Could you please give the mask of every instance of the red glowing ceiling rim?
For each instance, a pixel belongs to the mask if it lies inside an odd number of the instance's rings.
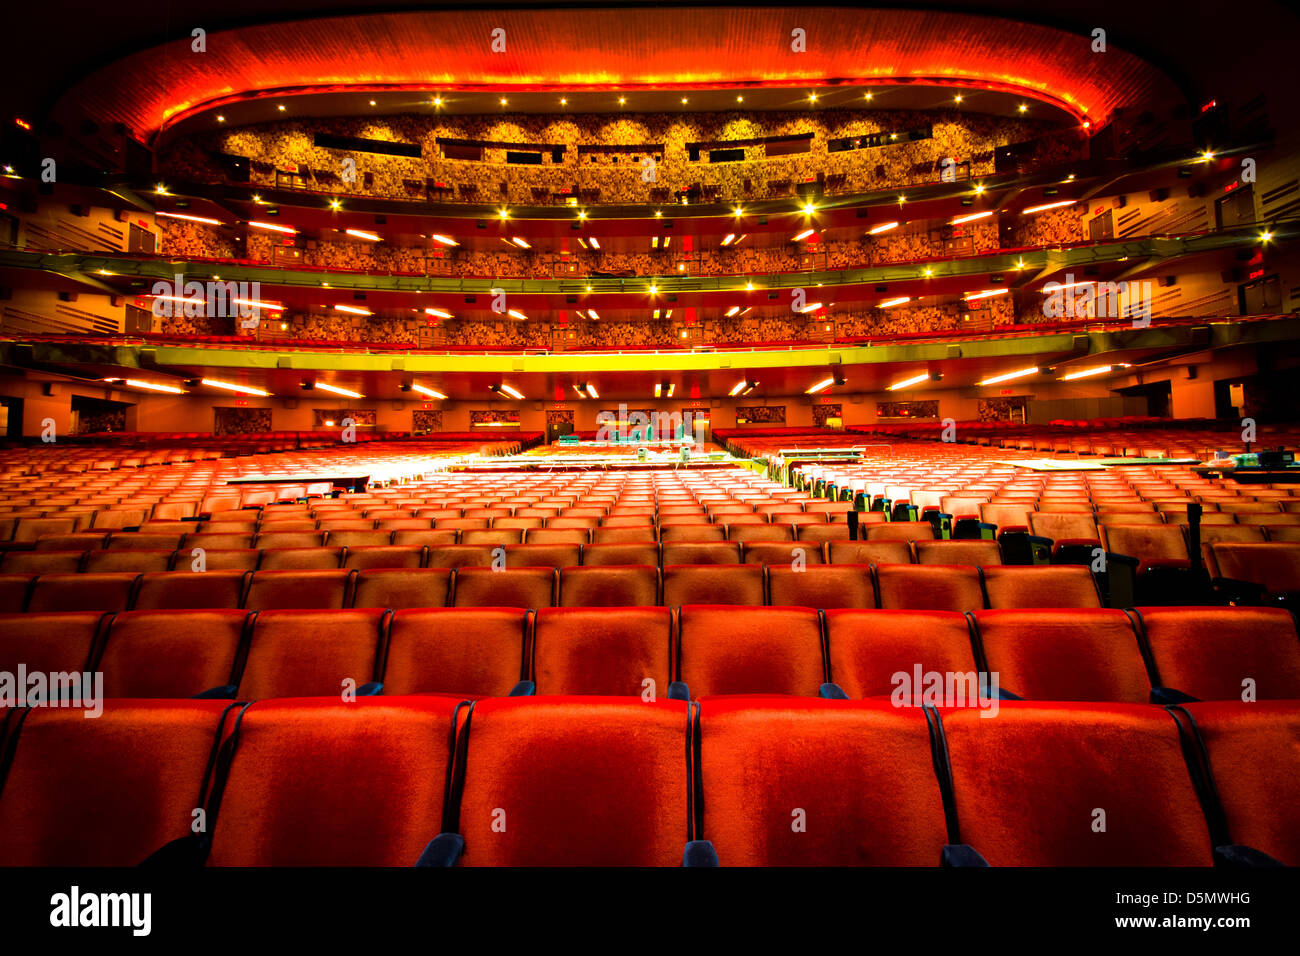
[[[1010,92],[1054,105],[1099,128],[1116,109],[1184,101],[1173,82],[1153,65],[1112,45],[1105,53],[1092,53],[1091,38],[1035,24],[949,12],[800,7],[796,8],[706,8],[675,18],[653,9],[509,10],[413,11],[287,21],[209,33],[204,53],[193,52],[191,35],[125,57],[87,76],[64,95],[53,112],[56,119],[87,114],[103,122],[119,122],[150,143],[182,118],[238,100],[331,91],[555,91],[835,86],[850,83],[878,86],[921,83]],[[506,52],[492,52],[490,40],[495,29],[505,30]],[[806,52],[792,51],[794,29],[804,30]]]

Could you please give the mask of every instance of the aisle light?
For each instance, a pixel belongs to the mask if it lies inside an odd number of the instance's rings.
[[[909,387],[920,383],[929,380],[929,372],[923,373],[916,376],[896,383],[888,386],[888,390],[892,391]]]
[[[263,397],[269,397],[270,393],[264,390],[202,377],[199,384],[211,387],[239,393]]]
[[[983,380],[976,383],[977,386],[983,386],[996,384],[1037,374],[1041,371],[1038,367],[1031,367],[992,377]]]

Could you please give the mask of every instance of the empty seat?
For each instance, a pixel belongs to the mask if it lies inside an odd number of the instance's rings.
[[[554,567],[536,568],[516,568],[497,570],[492,568],[467,567],[457,570],[454,586],[454,607],[511,607],[535,609],[554,605],[558,574]]]
[[[1265,543],[1268,539],[1262,526],[1257,526],[1237,524],[1238,525],[1207,525],[1200,529],[1201,543],[1235,542]]]
[[[221,806],[213,824],[209,863],[218,866],[411,866],[440,825],[449,756],[450,729],[457,700],[428,697],[403,699],[363,698],[345,706],[336,700],[283,700],[255,702],[241,715],[233,756],[221,785]]]
[[[665,544],[672,542],[724,542],[726,537],[726,528],[722,525],[717,525],[700,522],[691,524],[671,523],[664,523],[659,526],[659,534],[661,542]]]
[[[248,549],[252,547],[253,534],[240,534],[208,533],[187,534],[182,541],[181,548],[187,550],[195,548],[201,548],[208,550]]]
[[[727,607],[691,605],[682,607],[679,613],[679,674],[694,697],[727,694],[783,694],[816,696],[825,680],[819,612],[806,607],[769,607],[737,609]]]
[[[33,708],[22,722],[0,799],[0,866],[135,866],[166,843],[190,835],[194,808],[200,807],[219,725],[231,702],[219,700],[108,700],[99,719],[87,720],[80,709]]]
[[[109,537],[105,532],[83,533],[43,535],[34,543],[34,550],[38,552],[51,551],[74,551],[81,552],[103,548]]]
[[[358,608],[440,608],[447,606],[453,571],[441,568],[374,568],[360,571],[356,579],[352,606]]]
[[[1202,700],[1255,700],[1300,699],[1300,646],[1294,618],[1288,611],[1278,608],[1166,607],[1136,610],[1150,653],[1153,683],[1180,691]]]
[[[621,543],[593,544],[582,547],[581,562],[584,566],[636,565],[659,565],[659,545],[653,542]]]
[[[1183,754],[1176,725],[1163,709],[1133,704],[1038,703],[1002,701],[995,719],[981,719],[981,713],[968,709],[943,713],[942,722],[951,773],[957,833],[949,839],[972,846],[993,866],[1209,866],[1212,862],[1210,836]]]
[[[592,530],[592,540],[594,544],[635,543],[652,543],[656,541],[656,528],[652,525],[632,526],[597,527]]]
[[[1211,570],[1216,577],[1255,584],[1269,594],[1285,594],[1300,591],[1300,544],[1282,543],[1223,543],[1210,545],[1213,564]]]
[[[839,609],[826,611],[828,679],[839,685],[850,698],[892,696],[895,706],[920,707],[924,702],[954,705],[952,701],[925,699],[927,675],[960,675],[967,705],[975,705],[978,695],[978,673],[966,616],[952,611],[872,611]]]
[[[343,548],[322,546],[306,548],[279,548],[262,550],[257,570],[315,570],[338,569],[343,558]]]
[[[668,606],[696,604],[762,605],[763,601],[763,567],[756,565],[665,565],[663,569],[662,602]]]
[[[1003,566],[984,569],[983,574],[989,607],[995,609],[1028,608],[1100,608],[1102,604],[1096,581],[1089,567],[1081,565],[1059,565],[1055,566]]]
[[[131,600],[139,575],[135,573],[120,573],[70,574],[47,574],[37,577],[26,610],[34,612],[63,611],[124,611],[131,605]]]
[[[255,571],[248,582],[243,605],[246,609],[263,611],[277,609],[342,609],[348,605],[350,583],[357,571],[341,570],[307,570]]]
[[[276,697],[332,697],[341,702],[345,691],[354,691],[375,679],[376,663],[382,632],[381,625],[387,612],[376,609],[351,610],[266,610],[255,617],[237,693],[239,700],[252,700]]]
[[[461,532],[460,542],[464,545],[474,545],[496,547],[521,544],[523,535],[523,531],[519,529],[466,529]]]
[[[986,567],[998,566],[1002,564],[1001,550],[997,541],[972,539],[966,540],[958,540],[918,541],[914,544],[916,563],[924,565],[931,564],[956,564]]]
[[[477,702],[468,727],[468,749],[459,796],[458,828],[464,839],[463,865],[586,865],[679,866],[690,832],[688,808],[689,772],[687,740],[688,708],[684,701],[602,698],[495,698]],[[630,765],[640,769],[635,775],[625,772]]]
[[[213,570],[200,573],[186,570],[143,574],[132,607],[137,610],[192,609],[239,609],[248,573],[237,570]]]
[[[1039,610],[995,610],[978,612],[973,616],[988,673],[997,675],[1001,688],[1025,699],[1063,701],[1104,701],[1142,703],[1148,701],[1151,688],[1137,635],[1128,614],[1116,609],[1073,609],[1058,614]]]
[[[330,529],[327,534],[325,543],[331,546],[352,548],[359,547],[373,547],[389,545],[391,541],[392,532],[385,530],[336,530]]]
[[[1180,567],[1189,565],[1187,544],[1180,527],[1168,526],[1110,525],[1102,529],[1104,547],[1108,552],[1125,555],[1138,559],[1140,571],[1152,566],[1160,565]]]
[[[114,533],[109,538],[107,545],[108,550],[138,549],[147,550],[161,550],[174,551],[179,547],[184,534],[148,533]]]
[[[834,540],[827,544],[828,557],[831,564],[904,564],[911,563],[912,555],[910,544],[906,541],[850,541]]]
[[[799,569],[791,567],[771,565],[768,569],[769,604],[779,606],[800,606],[816,608],[872,608],[876,606],[874,588],[870,567],[866,565],[841,564],[837,565],[814,565]]]
[[[98,611],[82,612],[7,614],[0,616],[0,673],[8,674],[14,685],[8,688],[6,705],[15,706],[14,696],[17,691],[26,694],[28,687],[15,685],[20,666],[30,674],[48,674],[90,671],[105,615]],[[52,693],[51,687],[44,692],[46,699]]]
[[[559,568],[578,565],[580,557],[580,549],[578,545],[554,544],[520,544],[505,546],[505,564],[507,568],[524,567],[552,567]]]
[[[1071,513],[1039,511],[1029,514],[1030,527],[1032,534],[1051,539],[1056,549],[1063,545],[1096,545],[1101,543],[1096,522],[1090,513]]]
[[[525,533],[524,543],[532,545],[572,545],[581,546],[589,543],[591,535],[589,529],[557,527],[549,527],[532,529]]]
[[[18,543],[28,543],[37,542],[42,536],[71,534],[78,531],[81,519],[77,517],[52,517],[48,518],[20,517],[15,524],[12,541]]]
[[[984,599],[979,568],[974,567],[943,565],[881,565],[874,566],[879,606],[887,609],[972,611],[984,608]]]
[[[301,532],[281,532],[261,533],[255,534],[252,546],[260,550],[290,548],[315,548],[324,544],[325,532],[313,531],[303,531]]]
[[[770,524],[727,524],[727,537],[729,541],[738,542],[788,542],[793,540],[793,530],[791,525]]]
[[[89,552],[85,558],[84,571],[91,573],[116,572],[161,572],[169,569],[172,557],[172,550],[134,550],[128,549],[119,551],[105,550]]]
[[[97,667],[104,675],[104,694],[111,698],[185,698],[231,684],[248,616],[245,612],[237,610],[160,610],[125,612],[114,617]]]
[[[820,544],[813,542],[760,542],[743,542],[742,549],[742,563],[765,564],[784,566],[793,566],[797,563],[804,566],[823,563],[823,554]]]
[[[395,530],[392,534],[392,545],[410,547],[430,547],[452,545],[456,544],[457,532],[451,529],[445,530]]]
[[[639,566],[599,566],[569,567],[560,569],[559,607],[621,607],[652,606],[659,603],[659,569],[655,565]]]
[[[383,673],[384,693],[388,695],[435,693],[468,697],[506,696],[524,676],[524,653],[530,615],[526,609],[494,607],[465,609],[447,608],[397,610],[389,621],[389,637]]]
[[[666,542],[660,545],[663,565],[692,564],[700,565],[709,564],[741,564],[741,547],[739,543],[716,541],[714,542]]]
[[[1300,803],[1300,749],[1295,745],[1300,736],[1300,704],[1293,700],[1249,703],[1198,703],[1185,706],[1195,735],[1202,741],[1211,787],[1222,815],[1212,832],[1214,845],[1245,845],[1264,852],[1289,866],[1300,866],[1300,819],[1294,810]]]
[[[770,702],[712,698],[701,703],[700,771],[703,785],[703,825],[697,838],[711,841],[723,865],[784,866],[935,866],[946,841],[943,802],[934,772],[927,721],[921,709],[901,710],[880,702],[783,699],[775,706]]]
[[[85,558],[85,552],[79,551],[17,551],[4,553],[0,566],[5,573],[24,574],[75,573],[80,570]]]
[[[532,651],[534,680],[538,694],[593,695],[666,697],[674,670],[673,630],[670,609],[654,607],[628,607],[615,614],[589,608],[566,607],[540,610],[536,616]]]
[[[30,574],[0,573],[0,613],[19,613],[25,610],[29,595],[37,576]]]
[[[881,524],[873,524],[865,527],[867,541],[871,542],[884,541],[901,541],[932,540],[934,536],[933,528],[929,523],[919,522],[899,522]]]
[[[346,549],[343,566],[347,568],[364,569],[416,569],[422,567],[425,557],[425,549],[421,547],[399,546],[365,546]]]
[[[452,568],[475,567],[492,567],[494,560],[494,548],[484,545],[473,546],[465,545],[430,545],[426,560],[426,567]],[[504,550],[500,556],[504,560]]]

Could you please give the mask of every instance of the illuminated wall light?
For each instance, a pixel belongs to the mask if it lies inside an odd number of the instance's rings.
[[[659,244],[659,236],[655,236],[651,238],[651,243],[652,249],[657,249]]]
[[[686,97],[682,97],[680,102],[684,105],[688,103],[688,98]]]
[[[581,220],[585,220],[587,217],[587,212],[584,210],[580,210],[578,213],[578,218]]]
[[[333,210],[337,211],[337,210],[341,209],[342,204],[340,200],[336,199],[331,199],[329,202],[329,207]]]
[[[740,312],[740,306],[734,304],[726,313],[727,318],[728,317],[736,316],[735,315]]]
[[[729,396],[733,397],[737,395],[742,391],[745,390],[748,385],[748,380],[740,380],[730,389]]]
[[[626,103],[626,98],[621,96],[620,96],[618,101],[620,106],[621,105],[625,105]]]
[[[806,305],[797,311],[803,314],[811,313],[819,310],[823,308],[823,304],[820,302],[815,302]]]
[[[1022,113],[1027,112],[1028,108],[1027,104],[1021,103],[1018,107],[1018,111]]]
[[[738,95],[735,100],[739,103],[744,101],[744,99],[743,95]]]
[[[1114,366],[1106,365],[1082,370],[1070,373],[1060,377],[1059,381],[1068,381],[1096,376],[1110,372],[1114,370]]]
[[[509,316],[518,320],[526,320],[526,315],[520,311],[511,308],[507,313]]]
[[[216,117],[216,121],[220,123],[221,122],[225,122],[226,120],[224,116],[223,115],[219,115]]]
[[[735,239],[735,233],[729,233],[722,239],[721,244],[723,247],[730,245]]]
[[[452,318],[452,313],[436,308],[425,308],[423,313],[438,318],[448,319]]]
[[[805,215],[813,215],[816,211],[816,206],[811,203],[803,205],[802,210]]]
[[[869,91],[864,94],[865,99],[869,101],[873,99],[873,93]]]
[[[592,248],[599,250],[601,247],[598,239],[594,236],[589,238],[589,242]]]
[[[501,383],[498,387],[500,391],[517,400],[521,400],[525,397],[522,393],[509,384]]]
[[[185,394],[184,389],[178,387],[134,379],[126,379],[123,383],[124,385],[145,390],[173,394]]]
[[[567,104],[567,98],[566,98],[561,97],[560,102],[561,106],[566,106]]]
[[[365,316],[374,315],[370,310],[358,307],[337,304],[332,307],[336,310],[347,313]]]
[[[929,277],[933,275],[933,268],[928,266],[923,269],[923,274],[925,277]]]
[[[955,102],[959,104],[963,102],[963,96],[959,94],[955,96]]]
[[[1027,208],[1022,211],[1021,215],[1026,215],[1048,210],[1074,205],[1078,200],[1063,200]]]
[[[205,386],[216,388],[239,393],[263,397],[269,397],[270,393],[264,390],[221,381],[207,378],[202,378],[199,383]]]
[[[965,301],[970,302],[1009,293],[1010,289],[995,289],[993,290],[985,290],[978,292],[965,295]]]
[[[432,105],[436,107],[441,107],[443,104],[443,100],[439,97],[434,97],[432,101]]]
[[[815,103],[818,98],[816,93],[810,93],[808,97],[809,101]]]
[[[871,228],[867,233],[871,235],[879,234],[896,228],[901,224],[897,221],[890,221],[892,222],[883,223]]]
[[[338,395],[351,398],[364,398],[362,394],[352,390],[317,381],[315,384],[315,388]]]
[[[650,285],[648,291],[651,296],[656,295],[658,290],[656,285]]]
[[[662,383],[656,383],[654,387],[654,398],[661,398],[662,387]]]
[[[277,106],[278,111],[285,111],[286,107],[282,104],[281,104]]]
[[[218,226],[224,225],[221,221],[205,217],[167,212],[160,211],[155,213],[156,216],[160,216]]]
[[[913,377],[893,384],[888,386],[888,390],[892,391],[901,389],[916,385],[928,380],[930,376],[928,373],[922,373]]]
[[[156,187],[155,192],[160,195],[167,195],[169,194],[165,184],[159,183]]]
[[[598,320],[599,316],[596,310],[588,308],[587,312],[590,318]]]
[[[830,388],[835,382],[834,377],[829,377],[814,384],[806,390],[806,394],[815,394]]]
[[[960,225],[969,222],[991,217],[993,214],[992,210],[983,212],[970,214],[954,218],[949,225]]]
[[[512,242],[519,247],[525,249],[532,249],[531,245],[526,240],[521,237],[515,236],[517,237],[512,237]]]
[[[976,184],[974,188],[974,192],[978,195],[982,194],[986,188],[983,184]]]
[[[599,399],[599,394],[595,386],[589,383],[588,383],[586,387],[587,394],[594,399]]]
[[[505,220],[509,218],[509,214],[508,209],[502,207],[499,211],[499,219]]]
[[[381,237],[376,234],[354,229],[346,229],[344,234],[357,238],[374,242],[378,242],[382,241]]]
[[[369,100],[369,105],[373,107],[377,105],[375,100]]]
[[[501,106],[505,106],[509,103],[508,102],[507,98],[502,97],[499,102]]]
[[[297,230],[291,227],[270,223],[255,221],[251,221],[247,224],[251,227],[279,232],[285,234],[296,234]]]
[[[672,398],[675,392],[675,383],[670,383],[668,386],[667,397]]]
[[[234,304],[241,305],[263,309],[274,312],[282,312],[284,307],[282,303],[276,303],[257,300],[248,300],[236,298],[229,300]]]
[[[577,240],[581,248],[585,249],[589,248],[587,241],[579,236]]]
[[[912,300],[909,296],[904,296],[886,300],[880,303],[880,308],[887,308],[907,303]]]
[[[739,217],[743,216],[744,210],[742,206],[737,206],[733,211],[734,216]]]
[[[983,386],[996,384],[1030,376],[1040,372],[1039,367],[1031,367],[992,377],[983,380],[976,383],[977,386]]]
[[[1267,242],[1271,241],[1273,237],[1273,233],[1266,230],[1262,232],[1260,237],[1262,242]]]
[[[670,246],[672,240],[672,236],[666,236],[663,240],[663,248],[666,249]]]
[[[815,229],[807,229],[795,235],[791,240],[795,242],[801,241],[815,234]]]

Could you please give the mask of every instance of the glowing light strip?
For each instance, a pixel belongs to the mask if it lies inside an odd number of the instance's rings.
[[[834,383],[834,377],[829,377],[811,386],[806,390],[806,394],[815,394],[831,387]]]
[[[200,379],[200,384],[211,387],[239,393],[253,395],[263,397],[269,397],[270,393],[264,390],[221,381],[207,378]]]
[[[351,314],[368,316],[374,314],[369,310],[362,308],[336,304],[333,308],[336,310]]]
[[[880,308],[886,308],[906,303],[912,300],[907,296],[900,297],[894,298],[880,302]]]
[[[965,301],[969,302],[1009,293],[1010,289],[996,289],[994,290],[986,290],[975,293],[970,293],[965,296]]]
[[[1021,214],[1025,215],[1061,207],[1070,206],[1075,204],[1078,200],[1064,200],[1046,204],[1027,208],[1023,210]]]
[[[929,373],[923,373],[888,386],[889,391],[897,390],[918,384],[929,379]]]
[[[436,242],[445,246],[456,246],[460,244],[458,242],[446,236],[435,234],[430,236],[431,239]]]
[[[445,400],[448,396],[434,389],[418,384],[412,384],[411,389],[429,397],[441,400]]]
[[[1025,377],[1039,373],[1040,369],[1037,367],[1032,367],[992,377],[978,382],[975,385],[981,386],[997,384],[1003,382]]]
[[[376,234],[354,229],[346,229],[345,234],[353,237],[375,242],[382,241],[381,237]]]
[[[1105,374],[1114,370],[1116,366],[1106,365],[1078,371],[1063,376],[1058,380],[1063,381],[1067,381],[1079,379]]]
[[[901,224],[897,221],[893,221],[875,226],[868,231],[868,234],[874,235],[897,228]]]
[[[154,215],[218,226],[224,225],[221,221],[215,219],[185,214],[179,214],[175,213],[158,211]]]
[[[286,234],[296,234],[297,230],[291,227],[284,226],[277,224],[255,221],[251,221],[247,224],[252,227],[279,232]]]
[[[956,217],[951,221],[950,225],[960,225],[965,223],[990,217],[993,215],[993,211],[987,211]]]
[[[122,384],[141,389],[172,394],[186,394],[184,390],[178,387],[149,382],[133,379],[126,379]]]
[[[362,394],[351,390],[321,382],[317,381],[315,385],[316,388],[335,394],[351,398],[360,398],[364,397]]]

